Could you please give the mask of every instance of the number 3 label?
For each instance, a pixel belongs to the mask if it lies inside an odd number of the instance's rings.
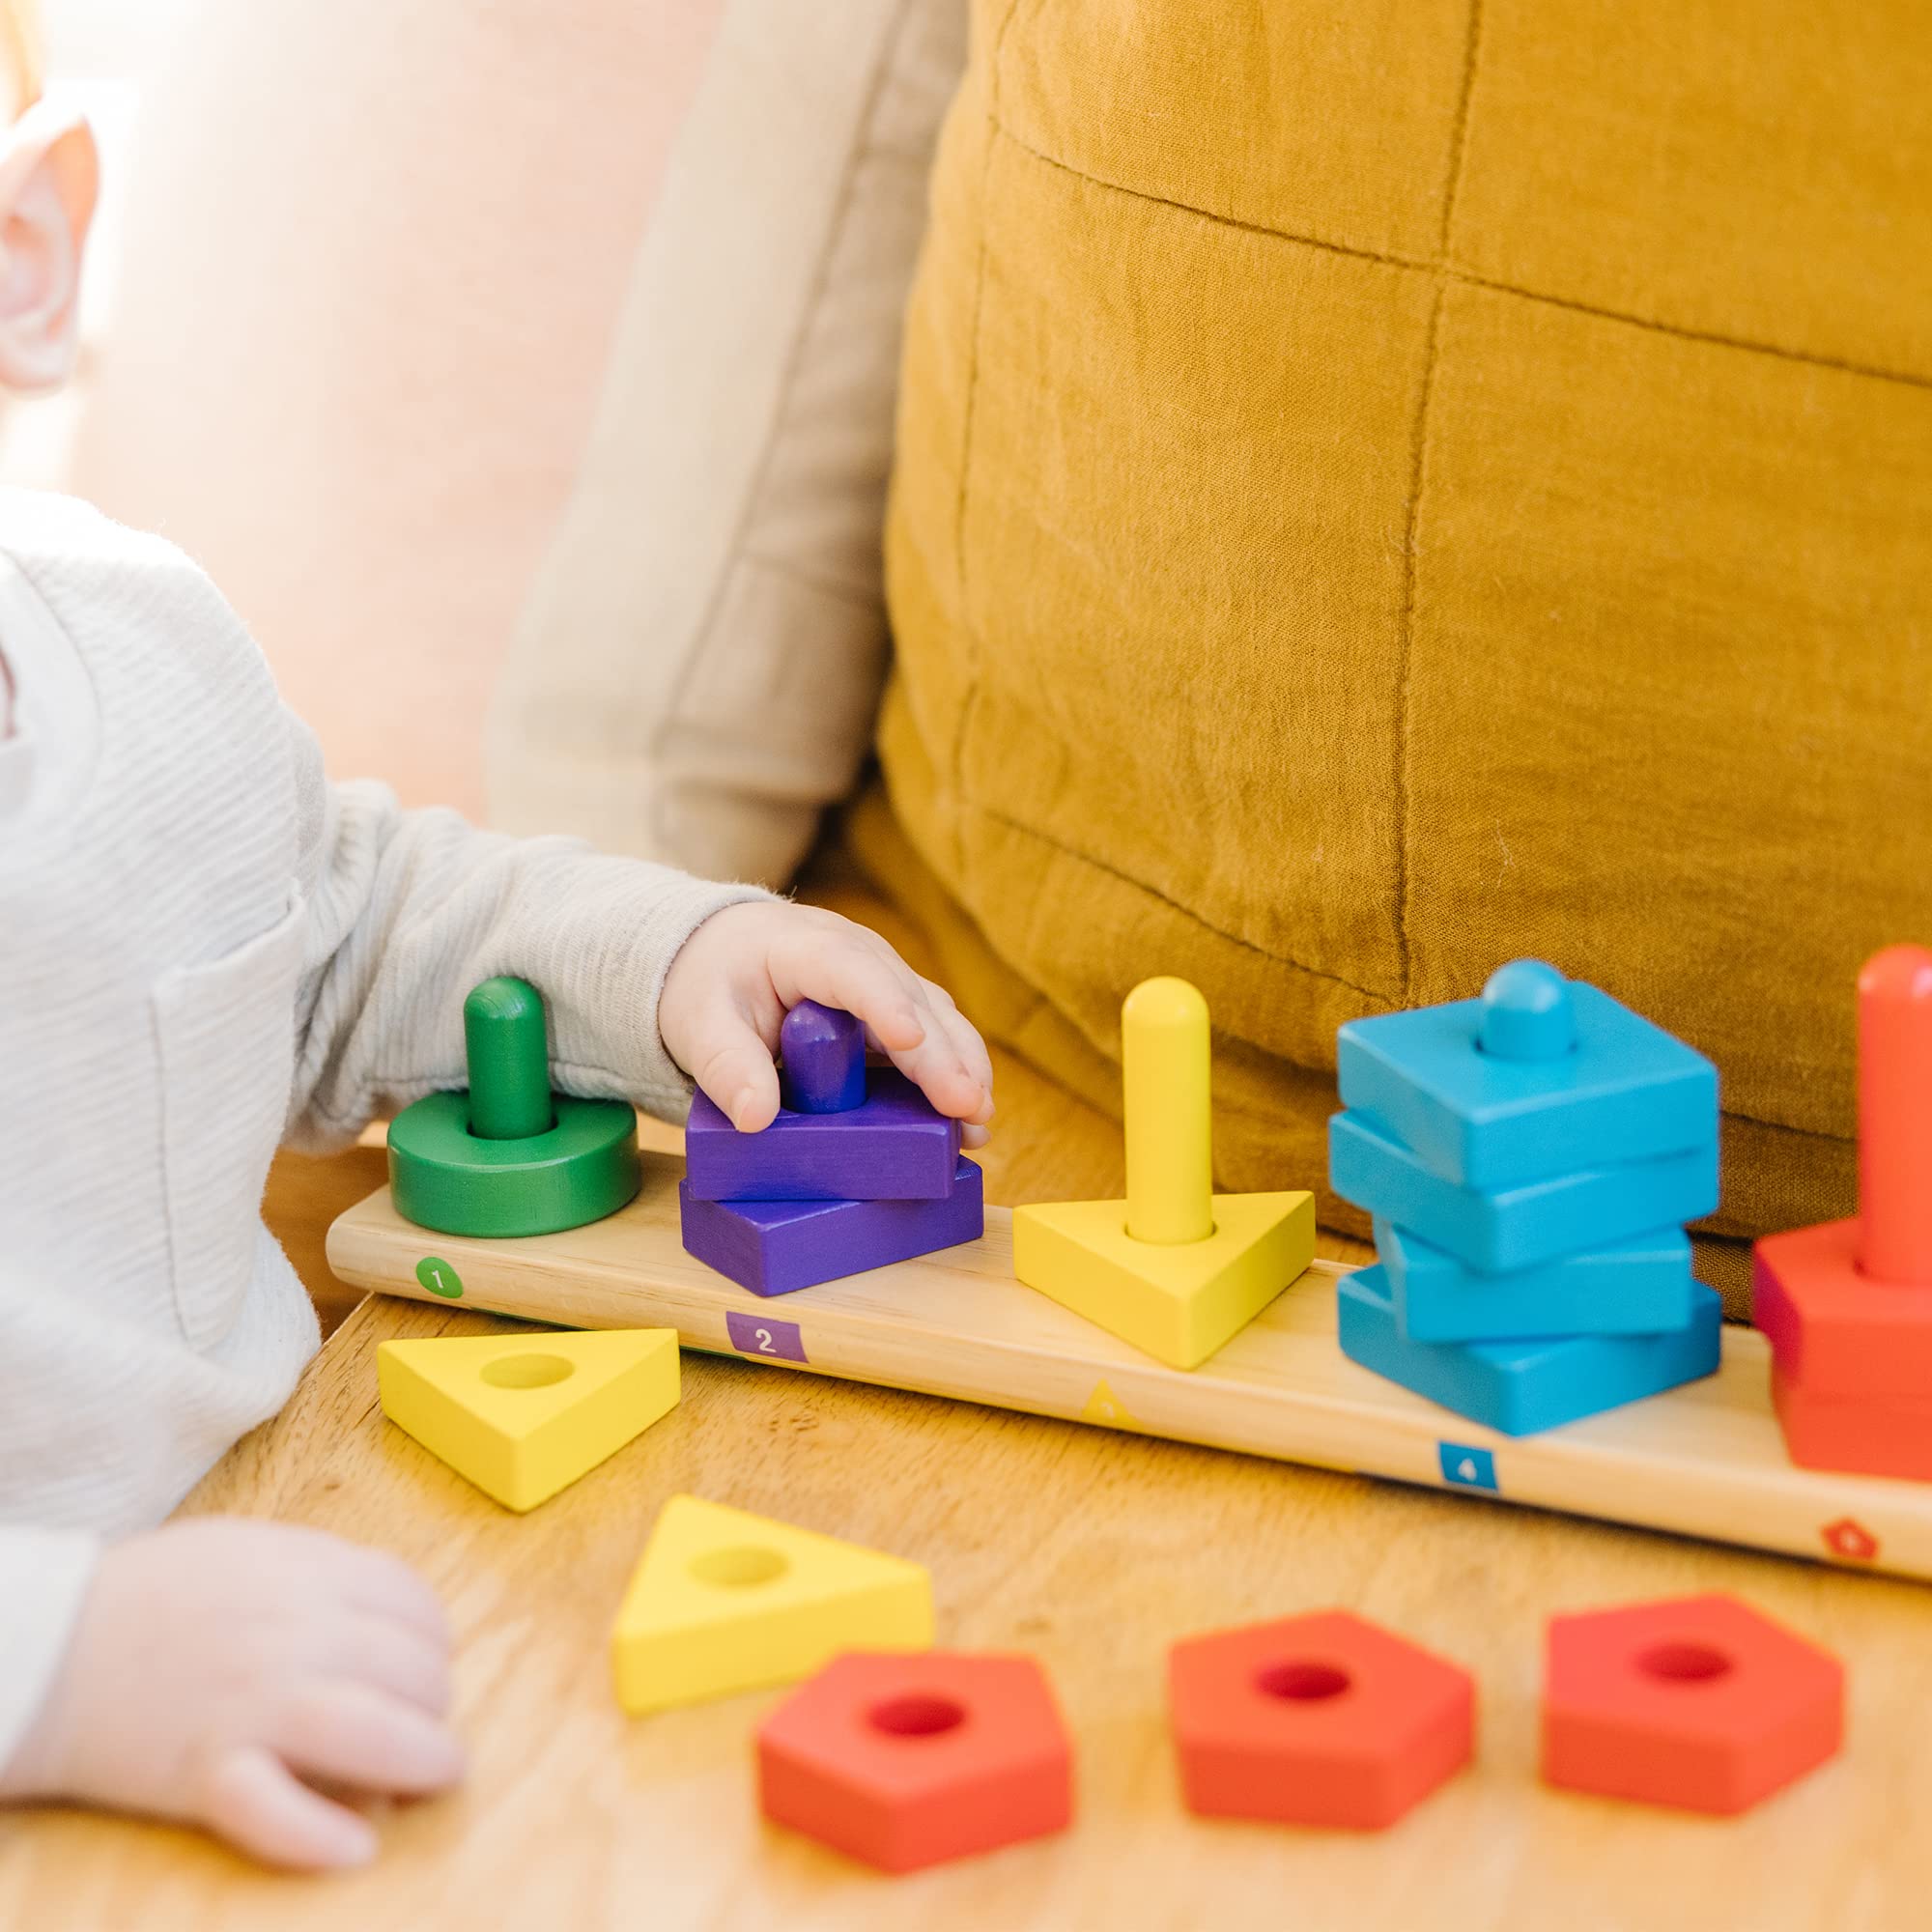
[[[808,1359],[799,1326],[793,1322],[768,1318],[755,1318],[736,1310],[727,1312],[727,1332],[733,1348],[744,1354],[806,1363]]]

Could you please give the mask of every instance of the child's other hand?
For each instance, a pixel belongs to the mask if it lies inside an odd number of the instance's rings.
[[[965,1146],[981,1146],[993,1111],[991,1064],[984,1043],[944,989],[915,974],[881,936],[832,912],[786,902],[745,902],[716,912],[694,931],[673,961],[661,997],[658,1024],[667,1050],[741,1131],[769,1125],[781,1105],[774,1057],[784,1014],[803,998],[850,1012],[866,1023],[867,1042],[888,1055],[942,1113],[962,1120]]]
[[[372,1824],[305,1780],[346,1793],[418,1795],[441,1790],[462,1776],[464,1753],[447,1725],[450,1637],[441,1605],[427,1584],[397,1558],[311,1529],[240,1519],[199,1518],[172,1524],[110,1548],[100,1560],[56,1685],[14,1762],[0,1771],[0,1797],[59,1799],[200,1824],[259,1860],[304,1870],[366,1862],[378,1846]]]

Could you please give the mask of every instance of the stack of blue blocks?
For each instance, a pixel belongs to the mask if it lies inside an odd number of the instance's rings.
[[[1715,1372],[1719,1354],[1720,1299],[1693,1277],[1685,1223],[1714,1211],[1718,1202],[1718,1076],[1710,1061],[1610,997],[1536,960],[1500,967],[1479,998],[1353,1022],[1340,1029],[1337,1069],[1344,1110],[1329,1122],[1332,1187],[1373,1216],[1378,1262],[1339,1284],[1340,1346],[1352,1360],[1461,1414],[1515,1436],[1556,1426]]]

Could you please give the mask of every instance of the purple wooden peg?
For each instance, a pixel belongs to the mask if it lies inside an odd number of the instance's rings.
[[[804,999],[787,1013],[781,1028],[781,1089],[784,1107],[797,1112],[818,1114],[844,1112],[859,1106],[866,1097],[867,1082],[862,1025],[855,1015]]]
[[[760,1131],[740,1133],[701,1091],[694,1098],[686,1129],[687,1182],[695,1199],[730,1202],[937,1200],[951,1194],[961,1147],[959,1122],[939,1114],[915,1085],[892,1067],[868,1069],[867,1097],[860,1105],[830,1115],[781,1109],[773,1123]]]
[[[718,1203],[696,1198],[687,1183],[679,1183],[682,1236],[687,1251],[759,1296],[777,1295],[977,1238],[984,1232],[980,1169],[961,1156],[950,1196],[935,1200]]]

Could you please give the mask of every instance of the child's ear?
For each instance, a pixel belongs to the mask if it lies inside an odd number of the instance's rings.
[[[78,296],[83,253],[99,189],[99,160],[93,133],[84,117],[55,100],[42,99],[0,135],[0,384],[22,391],[57,386],[71,371],[76,350]]]

